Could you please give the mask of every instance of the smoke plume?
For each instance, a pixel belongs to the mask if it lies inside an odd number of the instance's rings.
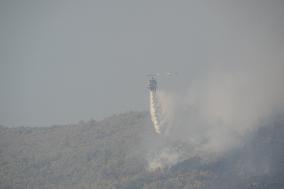
[[[203,62],[192,63],[192,68],[201,64],[196,75],[187,77],[191,79],[180,83],[189,83],[178,90],[163,90],[159,96],[163,121],[160,126],[164,131],[160,140],[179,142],[186,144],[191,156],[198,156],[207,161],[212,161],[224,156],[239,148],[246,143],[260,127],[269,127],[268,121],[277,114],[284,115],[284,72],[283,14],[282,2],[278,1],[269,2],[261,1],[240,2],[236,1],[219,1],[223,4],[210,3],[207,8],[210,13],[208,19],[210,31],[200,38],[206,39],[199,52],[204,57]],[[169,149],[168,141],[159,147]],[[194,73],[190,69],[188,73]]]
[[[210,68],[202,78],[194,81],[191,84],[186,90],[174,91],[163,91],[158,94],[151,94],[151,103],[154,110],[151,112],[157,133],[162,133],[162,140],[166,141],[161,143],[154,156],[151,157],[150,163],[152,167],[158,166],[159,167],[168,166],[177,162],[191,157],[198,156],[207,161],[213,161],[233,151],[244,144],[259,127],[267,126],[264,123],[276,114],[282,114],[284,105],[284,77],[283,72],[284,68],[284,64],[261,63],[263,64],[250,64],[245,67],[239,66],[230,67],[225,65],[218,65],[214,68]],[[176,150],[176,146],[172,144],[177,142],[187,145],[183,152]],[[160,104],[158,109],[155,103],[156,99]]]

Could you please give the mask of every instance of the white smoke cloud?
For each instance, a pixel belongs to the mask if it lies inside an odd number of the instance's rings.
[[[200,53],[208,61],[206,66],[202,65],[197,75],[190,77],[189,86],[184,85],[182,90],[169,91],[163,91],[159,97],[165,122],[161,125],[166,131],[163,136],[168,140],[184,142],[188,145],[192,156],[197,155],[207,160],[219,158],[239,147],[260,127],[265,126],[265,122],[276,114],[284,114],[284,73],[283,12],[281,3],[277,1],[270,2],[262,1],[241,2],[237,1],[217,1],[222,3],[212,3],[206,4],[210,16],[205,18],[209,20],[210,30],[202,38],[206,39],[206,43]],[[198,65],[198,61],[193,67]]]
[[[276,113],[283,113],[284,101],[284,76],[283,72],[284,68],[284,64],[272,63],[262,63],[258,64],[252,64],[236,66],[232,67],[224,65],[218,65],[214,68],[209,69],[206,75],[201,79],[193,81],[191,85],[186,91],[180,92],[163,91],[159,93],[159,100],[161,104],[161,114],[164,120],[160,122],[160,127],[164,129],[163,136],[167,141],[179,141],[186,144],[190,152],[186,154],[191,157],[198,156],[207,161],[215,160],[234,150],[247,140],[250,135],[260,127],[264,125],[264,121],[268,119]],[[161,153],[159,153],[150,161],[151,167],[164,166],[168,166],[178,161],[186,159],[186,157],[182,157],[180,152],[174,153],[175,149],[167,143],[160,146]],[[164,155],[169,151],[171,152],[169,156]]]

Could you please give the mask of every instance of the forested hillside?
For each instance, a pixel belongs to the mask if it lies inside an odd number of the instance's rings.
[[[273,189],[284,188],[284,125],[279,121],[272,122],[270,127],[260,128],[252,139],[245,145],[224,158],[208,163],[202,162],[198,157],[192,158],[179,162],[172,166],[163,169],[149,170],[146,156],[148,147],[157,136],[154,132],[147,112],[132,112],[113,116],[101,121],[89,121],[71,125],[55,126],[44,128],[12,128],[0,127],[0,189],[7,189],[115,189],[143,189],[155,189],[159,188],[172,189],[210,189],[234,188],[261,189],[265,188]]]

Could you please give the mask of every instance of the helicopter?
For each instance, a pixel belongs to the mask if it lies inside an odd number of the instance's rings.
[[[147,88],[151,91],[156,91],[158,87],[156,78],[155,77],[159,75],[157,74],[150,74],[146,75],[151,77],[151,78],[148,82]]]
[[[160,76],[161,76],[161,74],[157,73],[153,74],[147,74],[148,78],[149,76],[150,78],[148,82],[147,88],[151,91],[157,91],[158,87],[157,79],[156,78]],[[178,73],[176,72],[174,73],[168,72],[164,73],[163,75],[165,75],[169,77],[173,77],[178,75]]]

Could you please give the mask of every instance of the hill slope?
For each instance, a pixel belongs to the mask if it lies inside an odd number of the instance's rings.
[[[154,132],[147,112],[131,112],[126,114],[116,115],[99,122],[94,121],[82,122],[78,124],[43,128],[10,128],[0,127],[0,188],[7,189],[24,189],[28,188],[45,189],[49,188],[56,189],[64,188],[73,189],[83,189],[96,188],[100,189],[117,188],[131,189],[140,188],[148,189],[161,188],[261,188],[275,189],[284,187],[284,126],[279,122],[270,127],[261,128],[250,142],[230,156],[216,162],[205,164],[200,162],[197,157],[180,162],[173,166],[164,170],[148,171],[146,157],[147,147],[156,136]],[[270,170],[265,174],[253,174],[258,172],[255,167],[264,168],[267,163]]]

